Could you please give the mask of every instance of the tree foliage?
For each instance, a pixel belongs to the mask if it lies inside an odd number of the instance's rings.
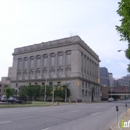
[[[130,0],[121,0],[121,2],[118,2],[119,7],[117,11],[117,12],[121,18],[120,23],[121,21],[121,25],[120,26],[116,26],[117,31],[121,34],[120,35],[121,39],[119,40],[128,41],[129,44],[130,42]]]
[[[35,100],[40,97],[43,97],[44,99],[45,93],[45,86],[46,88],[46,100],[48,97],[52,97],[53,87],[54,86],[51,86],[47,85],[48,86],[42,85],[44,86],[36,85],[30,85],[26,86],[22,86],[19,92],[19,95],[22,96],[34,98]],[[70,91],[66,85],[59,86],[55,85],[54,87],[55,97],[58,97],[64,99],[65,97],[65,91],[67,88],[67,97],[71,96],[70,95]]]
[[[9,88],[9,87],[5,89],[5,93],[8,100],[9,97],[14,95],[14,89],[13,88]]]
[[[118,8],[117,12],[121,18],[120,23],[121,21],[121,25],[120,26],[116,26],[116,30],[119,32],[121,39],[119,40],[123,41],[127,41],[128,43],[128,49],[126,49],[126,56],[130,61],[130,0],[121,0],[121,2],[118,2],[119,7]],[[130,65],[128,65],[128,69],[127,67],[128,72],[130,72]]]

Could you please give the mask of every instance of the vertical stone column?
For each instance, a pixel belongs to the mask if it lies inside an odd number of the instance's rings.
[[[27,63],[28,61],[27,66],[27,79],[29,79],[29,75],[30,65],[30,57],[28,57],[28,60]]]
[[[50,75],[50,54],[49,53],[47,54],[48,58],[47,63],[48,61],[47,65],[48,63],[47,70],[47,75],[49,79]]]
[[[43,55],[39,55],[41,56],[40,69],[40,79],[43,79],[42,72],[43,68],[42,70],[43,66],[42,68],[43,64]]]
[[[21,70],[22,74],[22,81],[24,78],[24,74],[23,76],[24,70],[24,64],[25,60],[24,62],[24,56],[22,59],[22,65],[20,66],[22,66]]]
[[[62,77],[65,77],[66,75],[66,52],[64,50],[63,55],[63,72]],[[57,64],[58,62],[58,56],[57,58]],[[71,59],[71,65],[72,63],[72,57]],[[72,54],[71,53],[71,55],[72,55]]]
[[[34,56],[34,79],[36,79],[36,61],[37,59],[36,58],[38,57]]]
[[[57,78],[58,76],[58,52],[56,52],[55,55],[55,72]],[[63,69],[63,71],[64,71],[64,70]]]

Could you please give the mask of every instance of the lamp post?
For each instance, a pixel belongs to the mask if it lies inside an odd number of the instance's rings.
[[[45,87],[45,93],[44,98],[44,102],[46,102],[46,86],[47,80],[47,76],[46,74],[46,78]]]
[[[69,81],[66,81],[66,84],[67,86],[65,90],[65,102],[67,102],[67,90],[69,83]]]

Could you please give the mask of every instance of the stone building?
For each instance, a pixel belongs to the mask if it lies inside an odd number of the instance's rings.
[[[11,87],[18,91],[22,85],[37,84],[42,85],[46,84],[55,85],[66,84],[66,82],[70,82],[68,86],[71,92],[70,100],[80,100],[85,101],[100,100],[100,84],[98,83],[99,67],[99,63],[100,61],[98,56],[82,39],[78,36],[72,36],[74,37],[70,37],[52,41],[46,42],[44,42],[37,44],[27,46],[14,49],[13,56],[12,76],[11,79]]]
[[[101,84],[107,86],[107,87],[110,86],[109,79],[109,73],[107,68],[105,67],[100,67],[100,76]]]

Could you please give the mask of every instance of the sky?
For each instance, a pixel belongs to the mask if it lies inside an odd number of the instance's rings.
[[[130,62],[127,60],[123,51],[119,53],[117,50],[125,50],[127,47],[127,42],[120,41],[120,37],[115,28],[115,25],[120,25],[120,18],[116,11],[118,8],[118,0],[0,0],[0,77],[7,76],[8,72],[8,67],[12,66],[13,57],[12,54],[15,48],[29,45],[58,39],[71,36],[78,35],[98,54],[101,61],[100,64],[101,67],[106,67],[110,73],[113,73],[113,78],[119,78],[128,74],[127,70],[127,65]]]

